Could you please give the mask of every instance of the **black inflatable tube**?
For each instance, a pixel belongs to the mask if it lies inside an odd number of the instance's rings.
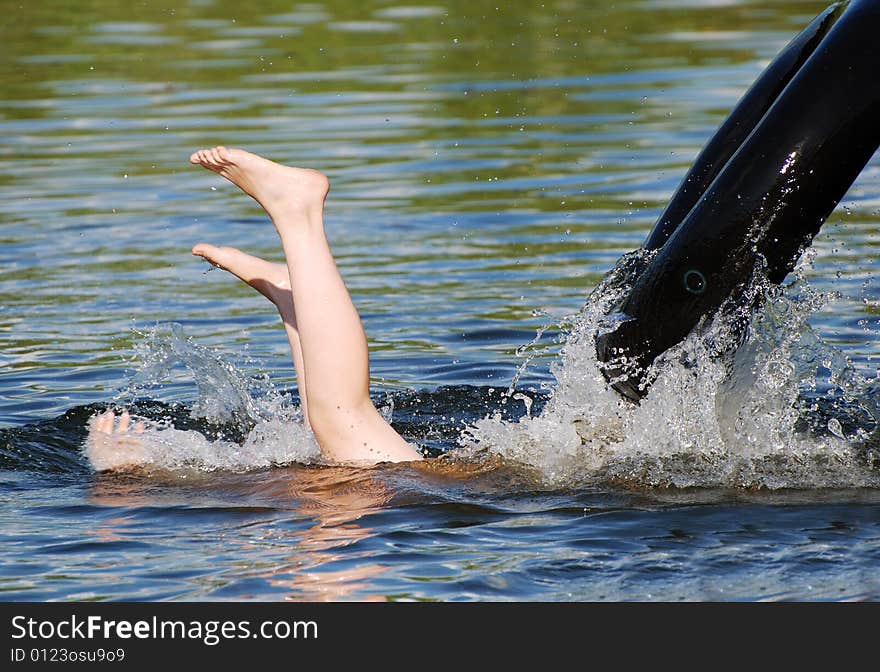
[[[659,355],[685,338],[703,317],[713,314],[729,297],[737,298],[749,284],[760,259],[771,282],[781,282],[880,144],[880,0],[855,0],[843,6],[833,6],[819,17],[775,59],[699,157],[689,176],[694,179],[681,187],[646,242],[648,249],[663,244],[609,320],[611,327],[597,335],[596,351],[603,372],[616,391],[636,402],[647,392],[645,369]],[[677,226],[675,220],[692,200],[693,204]],[[732,153],[731,148],[742,135],[742,141]]]
[[[648,236],[643,247],[649,250],[660,248],[667,240],[764,116],[770,107],[813,52],[844,10],[846,3],[836,3],[820,14],[775,57],[749,89],[697,157]]]

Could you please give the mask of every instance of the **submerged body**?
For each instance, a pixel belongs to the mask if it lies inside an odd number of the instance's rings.
[[[880,26],[880,2],[856,0],[831,6],[785,48],[748,92],[698,158],[647,239],[645,250],[657,250],[596,339],[597,355],[606,378],[619,393],[636,402],[648,392],[646,370],[655,358],[685,338],[704,318],[711,317],[727,300],[740,301],[758,272],[774,283],[781,283],[880,144],[880,78],[880,46],[875,35]]]

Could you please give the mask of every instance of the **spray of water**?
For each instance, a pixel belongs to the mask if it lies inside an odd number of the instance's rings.
[[[462,460],[483,460],[487,454],[531,468],[545,484],[559,488],[615,483],[643,487],[830,488],[880,487],[880,406],[877,402],[878,379],[861,376],[841,352],[818,337],[807,320],[833,296],[812,289],[801,266],[784,288],[771,285],[758,273],[746,298],[722,308],[714,319],[698,327],[688,338],[656,360],[649,371],[650,391],[640,405],[631,404],[614,393],[600,374],[595,355],[595,335],[650,257],[648,252],[627,254],[591,295],[581,310],[558,325],[565,333],[564,345],[551,370],[556,380],[550,399],[539,413],[532,413],[531,397],[511,384],[505,400],[522,402],[527,412],[516,422],[499,410],[467,426],[453,451]],[[165,325],[146,334],[137,349],[136,369],[130,384],[117,400],[122,405],[167,387],[174,377],[186,376],[197,392],[186,413],[205,423],[196,429],[186,429],[179,414],[151,420],[139,438],[143,446],[141,464],[157,468],[243,471],[291,463],[320,463],[320,452],[311,433],[304,427],[299,407],[265,378],[248,376],[217,353],[188,339],[178,325]],[[382,411],[391,420],[391,407]],[[455,408],[447,413],[454,423]]]
[[[496,415],[484,418],[465,431],[460,452],[465,455],[489,452],[535,468],[548,483],[566,488],[606,482],[642,486],[772,488],[880,487],[878,428],[880,413],[873,391],[878,380],[861,377],[839,350],[818,338],[807,319],[833,296],[814,291],[805,278],[803,266],[795,272],[793,282],[781,288],[770,284],[758,273],[746,298],[722,308],[713,320],[697,328],[686,340],[657,359],[649,372],[650,392],[639,406],[617,396],[598,372],[595,349],[596,332],[646,260],[646,253],[629,254],[592,294],[579,314],[568,320],[566,342],[553,370],[556,382],[552,397],[540,415],[509,423]]]
[[[105,451],[100,458],[87,448],[87,455],[98,470],[119,464],[134,463],[142,467],[181,471],[245,471],[293,463],[314,463],[322,461],[320,452],[312,434],[303,424],[301,410],[289,396],[277,390],[267,378],[249,377],[218,353],[196,343],[185,335],[180,324],[158,325],[145,333],[136,347],[133,361],[134,371],[129,384],[114,400],[121,406],[136,405],[138,398],[153,396],[173,379],[185,378],[195,389],[195,402],[185,409],[173,410],[163,416],[143,419],[144,431],[133,436],[138,445],[134,454],[122,443],[119,454]],[[179,427],[196,422],[200,429],[183,429]]]

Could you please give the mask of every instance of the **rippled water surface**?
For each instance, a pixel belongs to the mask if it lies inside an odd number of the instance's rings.
[[[312,599],[524,600],[877,599],[880,595],[880,493],[877,388],[880,320],[880,166],[874,158],[825,225],[797,279],[756,318],[755,336],[734,368],[756,379],[720,382],[707,367],[693,382],[670,364],[641,409],[630,409],[605,388],[582,338],[593,326],[585,300],[622,254],[637,249],[695,155],[762,68],[825,3],[656,0],[604,2],[386,1],[169,0],[0,2],[0,400],[0,594],[7,599]],[[283,331],[263,298],[188,254],[194,242],[232,245],[272,259],[281,255],[275,232],[253,203],[221,180],[186,163],[193,148],[219,143],[251,149],[284,163],[316,167],[331,176],[327,232],[370,339],[374,393],[400,431],[440,458],[423,465],[357,470],[314,466],[296,452],[306,439],[285,433],[296,408],[295,383]],[[88,419],[98,408],[123,403],[180,431],[158,449],[157,468],[132,474],[95,474],[81,452]]]

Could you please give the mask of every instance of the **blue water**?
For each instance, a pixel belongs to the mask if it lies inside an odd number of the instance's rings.
[[[639,412],[626,408],[605,387],[579,337],[590,331],[588,295],[621,255],[638,247],[699,149],[766,63],[825,4],[818,2],[690,2],[546,3],[329,1],[321,3],[150,2],[146,7],[96,0],[72,7],[55,1],[10,7],[0,38],[0,324],[0,589],[8,600],[682,600],[877,599],[880,540],[876,430],[879,308],[880,166],[874,158],[824,228],[794,283],[755,320],[756,381],[734,394],[701,368],[696,388],[672,365]],[[233,245],[272,259],[280,256],[276,234],[248,199],[185,161],[192,148],[219,143],[245,147],[285,163],[315,167],[331,176],[327,232],[370,339],[374,394],[400,431],[439,458],[424,465],[355,470],[303,465],[269,440],[238,450],[251,431],[296,410],[295,382],[282,330],[263,298],[188,255],[195,242]],[[110,404],[132,404],[138,413],[195,432],[166,447],[157,470],[97,475],[81,452],[89,416]],[[205,387],[205,371],[218,367],[220,384]],[[159,352],[177,353],[163,369]]]

